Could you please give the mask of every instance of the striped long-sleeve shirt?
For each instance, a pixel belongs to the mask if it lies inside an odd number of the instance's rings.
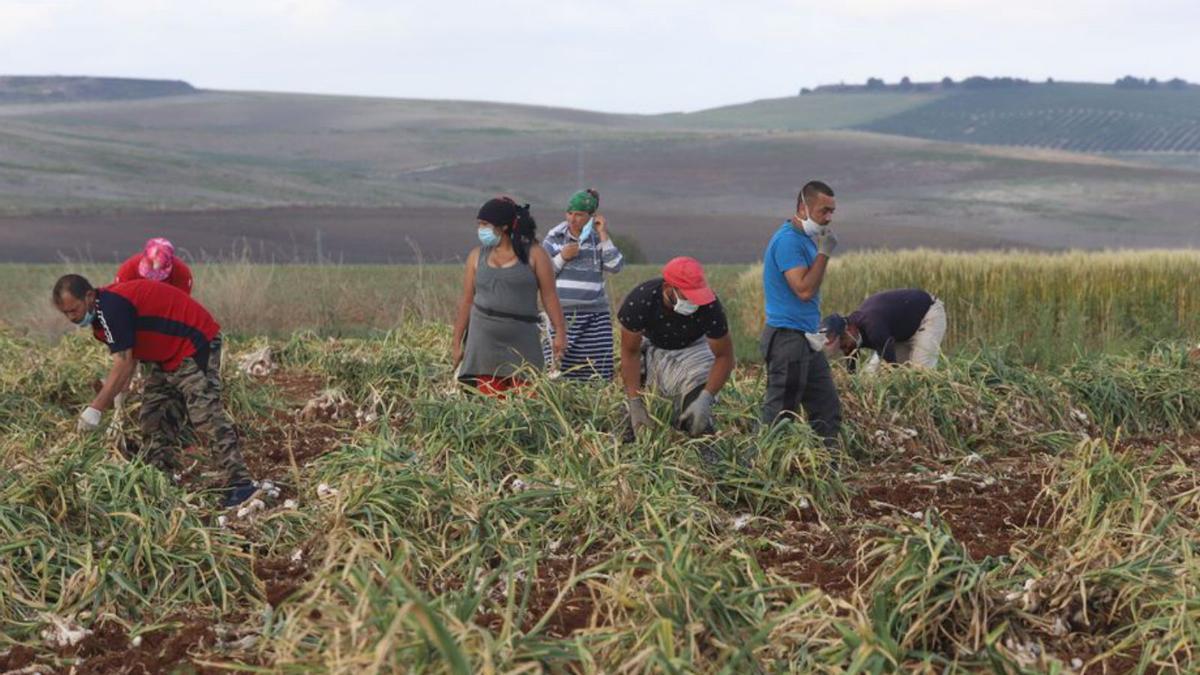
[[[543,247],[551,257],[555,271],[557,290],[564,312],[609,312],[610,308],[604,285],[604,274],[620,272],[624,263],[622,255],[611,239],[601,242],[598,234],[593,233],[586,241],[580,242],[572,235],[566,222],[562,222],[548,232],[542,242]],[[571,243],[580,243],[580,249],[576,257],[569,261],[564,260],[561,254],[562,248]]]

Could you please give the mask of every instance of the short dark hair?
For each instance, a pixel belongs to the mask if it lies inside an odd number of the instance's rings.
[[[798,194],[796,204],[796,211],[808,201],[812,200],[818,194],[823,194],[830,197],[835,197],[834,191],[829,185],[821,181],[810,181],[804,185]]]
[[[94,290],[92,284],[83,276],[76,274],[68,274],[59,278],[53,287],[52,300],[55,305],[60,305],[64,293],[68,293],[73,297],[81,300],[86,296],[87,292]]]

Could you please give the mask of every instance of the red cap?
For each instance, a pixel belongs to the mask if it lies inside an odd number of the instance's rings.
[[[663,278],[666,283],[680,290],[689,301],[700,306],[710,304],[716,300],[716,295],[707,285],[702,265],[696,259],[689,257],[676,257],[668,262],[663,269]]]

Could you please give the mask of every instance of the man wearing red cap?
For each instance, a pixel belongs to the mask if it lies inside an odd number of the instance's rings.
[[[141,279],[165,282],[189,294],[192,289],[193,278],[189,268],[184,262],[176,257],[173,244],[165,238],[152,238],[146,242],[143,250],[127,259],[118,269],[114,283],[119,283]]]
[[[734,368],[734,351],[723,306],[707,284],[701,264],[691,257],[676,257],[663,267],[663,276],[640,284],[627,295],[618,313],[621,330],[621,374],[627,397],[629,431],[635,435],[652,423],[641,394],[643,386],[673,401],[674,409],[673,425],[693,437],[713,432],[712,404]]]

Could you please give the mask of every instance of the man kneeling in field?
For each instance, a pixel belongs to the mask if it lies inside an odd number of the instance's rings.
[[[86,432],[98,428],[103,411],[112,407],[115,397],[126,389],[140,360],[149,365],[140,417],[143,440],[142,453],[148,461],[170,475],[180,468],[175,455],[184,419],[171,402],[182,401],[195,428],[214,439],[222,468],[228,473],[228,485],[225,506],[235,506],[250,498],[256,489],[242,457],[239,439],[221,403],[219,388],[209,376],[209,345],[221,329],[206,309],[181,290],[156,281],[140,280],[119,283],[96,289],[81,275],[69,274],[60,278],[54,286],[52,298],[57,309],[80,328],[91,328],[96,339],[108,345],[114,361],[100,391],[80,416],[77,429]]]
[[[652,422],[640,393],[645,384],[657,394],[671,399],[674,405],[673,425],[693,437],[713,433],[712,404],[734,368],[734,353],[726,317],[720,301],[706,283],[701,263],[691,258],[679,257],[667,262],[662,277],[642,283],[627,295],[618,313],[621,330],[621,374],[627,397],[629,434],[636,434]]]

